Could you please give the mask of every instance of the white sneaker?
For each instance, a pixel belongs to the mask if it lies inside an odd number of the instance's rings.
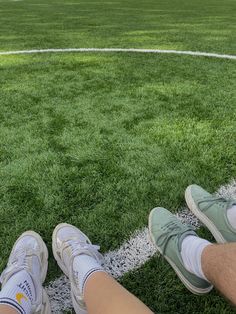
[[[83,294],[79,286],[79,281],[78,274],[73,268],[73,264],[74,258],[82,254],[85,254],[93,257],[101,265],[103,262],[103,256],[98,252],[99,246],[92,245],[92,244],[88,237],[77,228],[69,224],[63,223],[57,226],[54,230],[52,238],[52,243],[53,253],[56,260],[59,266],[67,277],[69,278],[71,285],[71,293],[72,301],[74,309],[77,314],[87,314],[86,306],[83,298]]]
[[[32,231],[27,231],[22,234],[17,240],[14,245],[10,254],[6,269],[2,273],[0,280],[2,284],[2,287],[7,283],[8,279],[18,272],[22,270],[26,270],[30,275],[34,284],[36,292],[36,299],[32,306],[32,313],[37,314],[50,314],[51,312],[49,301],[46,291],[43,289],[42,285],[46,277],[48,264],[48,251],[46,246],[40,235]]]

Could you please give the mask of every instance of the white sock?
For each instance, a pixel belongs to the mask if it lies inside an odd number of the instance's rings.
[[[227,211],[227,217],[232,227],[236,229],[236,205],[234,205],[229,209]]]
[[[210,242],[204,239],[200,238],[196,236],[189,235],[183,240],[181,248],[181,254],[183,261],[184,265],[188,271],[205,280],[208,281],[203,272],[201,262],[201,256],[203,251],[205,247],[211,244]]]
[[[15,274],[11,277],[9,279],[6,283],[2,289],[0,293],[0,304],[8,305],[17,310],[21,314],[30,314],[32,309],[32,304],[36,297],[35,292],[35,288],[31,277],[26,270],[21,270]]]
[[[84,254],[83,254],[76,257],[75,258],[73,262],[73,269],[78,279],[79,288],[82,293],[83,296],[84,292],[84,289],[87,281],[90,276],[96,272],[100,271],[105,272],[103,268],[97,261],[94,257]]]

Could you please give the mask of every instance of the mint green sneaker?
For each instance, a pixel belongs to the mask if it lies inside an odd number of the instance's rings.
[[[209,292],[213,287],[210,283],[200,278],[187,270],[184,265],[181,255],[181,246],[183,241],[186,236],[191,235],[198,236],[194,231],[192,226],[182,224],[182,223],[179,219],[164,208],[154,208],[151,212],[149,216],[149,228],[150,236],[152,241],[156,246],[158,250],[170,264],[182,282],[186,287],[190,291],[195,294],[205,294]]]
[[[189,208],[195,215],[210,231],[218,243],[236,242],[236,230],[230,224],[227,217],[227,209],[231,208],[234,205],[236,205],[236,200],[230,199],[226,199],[222,197],[218,197],[211,194],[206,191],[198,185],[190,185],[186,190],[185,197],[187,204]]]

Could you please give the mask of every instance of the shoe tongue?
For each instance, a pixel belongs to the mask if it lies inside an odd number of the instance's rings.
[[[84,247],[82,246],[81,248],[80,246],[76,241],[70,240],[70,242],[68,246],[63,250],[63,258],[65,262],[66,266],[67,264],[69,268],[70,266],[71,260],[75,252],[81,249],[81,251],[86,250],[82,248]]]
[[[63,259],[66,265],[69,267],[72,254],[72,250],[70,246],[69,246],[65,248],[62,253],[63,257]]]
[[[227,209],[229,209],[234,206],[236,205],[236,199],[232,199],[228,201],[227,204]]]
[[[38,278],[40,278],[41,274],[41,272],[39,260],[37,256],[32,256],[32,274]]]

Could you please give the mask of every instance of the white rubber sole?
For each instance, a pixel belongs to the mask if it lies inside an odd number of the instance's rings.
[[[191,186],[188,186],[185,192],[185,196],[186,202],[189,208],[193,213],[209,230],[212,234],[215,239],[218,243],[227,243],[226,239],[223,236],[213,222],[201,211],[200,211],[191,194]]]
[[[172,267],[179,278],[184,285],[188,290],[194,294],[199,295],[201,295],[209,293],[213,288],[213,286],[211,286],[208,288],[204,289],[198,288],[191,284],[182,273],[172,260],[170,259],[166,256],[163,256]],[[149,219],[149,235],[151,240],[159,252],[163,255],[162,251],[156,244],[154,237],[152,236],[151,229],[151,225],[152,215],[156,208],[155,208],[150,212]]]
[[[77,302],[73,293],[72,292],[71,290],[71,295],[73,307],[76,313],[77,314],[88,314],[87,310],[84,309],[80,307],[79,306]]]
[[[51,310],[49,298],[44,288],[43,291],[43,301],[44,307],[40,314],[51,314]]]

